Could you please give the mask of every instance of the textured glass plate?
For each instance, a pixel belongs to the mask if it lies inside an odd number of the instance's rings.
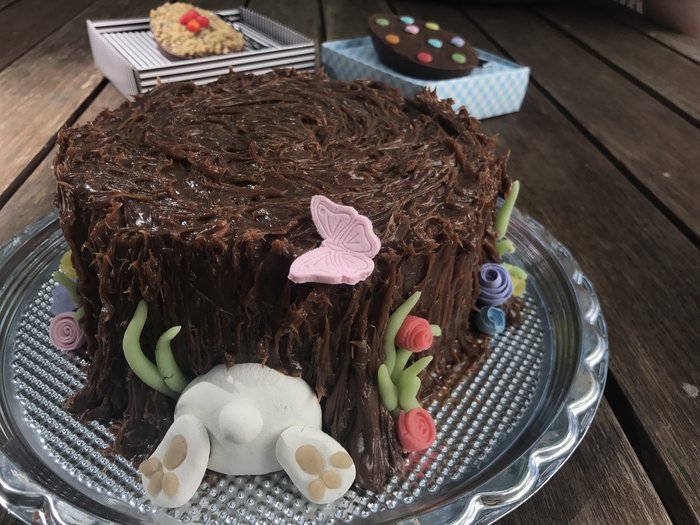
[[[112,441],[108,429],[99,423],[81,423],[61,408],[64,398],[84,382],[83,359],[57,352],[47,338],[53,272],[66,248],[54,215],[39,221],[0,250],[0,476],[0,498],[13,514],[28,522],[57,523],[196,523],[219,524],[248,523],[390,523],[410,520],[425,525],[442,523],[489,524],[527,499],[550,478],[575,449],[589,427],[602,394],[607,368],[607,333],[595,293],[570,253],[534,220],[515,214],[508,233],[518,249],[511,261],[524,267],[529,274],[523,323],[492,340],[492,355],[478,372],[468,377],[452,377],[448,396],[430,406],[438,431],[437,441],[428,452],[410,457],[404,475],[392,479],[381,494],[354,488],[342,500],[320,507],[304,500],[283,472],[266,476],[207,477],[188,505],[169,511],[153,507],[142,492],[133,464],[121,457],[106,457],[101,451]]]

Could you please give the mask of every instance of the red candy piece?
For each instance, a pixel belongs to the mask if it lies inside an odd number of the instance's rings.
[[[426,52],[419,52],[416,57],[418,61],[419,61],[423,63],[428,63],[432,62],[433,58],[431,54]]]
[[[415,316],[409,315],[405,319],[395,337],[395,341],[396,345],[412,352],[421,352],[430,348],[433,342],[433,337],[430,325],[426,319]]]
[[[198,33],[200,30],[200,25],[198,21],[194,19],[188,22],[186,26],[187,30],[194,33]]]
[[[196,19],[199,15],[199,14],[196,10],[192,9],[182,15],[179,20],[182,25],[186,25],[192,20]]]
[[[209,27],[209,19],[205,16],[197,16],[196,20],[199,24],[201,28],[205,28]]]

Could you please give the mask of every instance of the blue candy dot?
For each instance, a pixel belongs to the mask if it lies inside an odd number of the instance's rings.
[[[441,40],[434,38],[430,38],[427,42],[430,46],[434,48],[439,49],[441,48],[443,44]]]
[[[458,36],[454,36],[450,41],[451,44],[456,47],[463,47],[466,43],[466,41],[462,38]]]
[[[402,16],[399,20],[405,24],[413,24],[415,21],[413,17],[407,16]]]

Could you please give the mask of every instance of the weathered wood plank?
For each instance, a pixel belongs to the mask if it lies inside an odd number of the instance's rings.
[[[606,401],[603,401],[590,429],[582,443],[569,460],[543,488],[523,505],[499,521],[499,525],[599,525],[604,524],[627,525],[670,525],[671,521],[652,485]]]
[[[609,13],[617,19],[652,39],[664,45],[690,60],[700,64],[700,40],[687,35],[683,35],[662,27],[643,16],[628,9],[621,8],[610,3],[607,3],[606,8]]]
[[[0,208],[0,245],[38,219],[50,212],[53,208],[53,200],[56,189],[56,183],[53,173],[52,164],[54,155],[53,150],[39,165],[4,207]],[[79,118],[77,123],[87,122],[95,118],[100,111],[105,108],[114,108],[124,100],[123,96],[112,86],[108,85]]]
[[[690,61],[668,48],[613,19],[608,18],[589,8],[572,8],[544,7],[537,10],[540,14],[599,55],[606,61],[621,69],[654,92],[659,96],[688,115],[696,125],[700,120],[700,65]]]
[[[0,26],[2,30],[2,46],[0,46],[0,71],[19,57],[82,11],[95,0],[55,0],[48,2],[41,0],[23,0],[4,9],[0,6]]]
[[[98,19],[141,16],[147,16],[150,8],[162,2],[158,0],[148,0],[136,3],[125,0],[99,0],[93,4],[0,73],[0,116],[0,134],[3,138],[3,147],[0,151],[0,206],[9,197],[18,180],[28,176],[30,171],[48,151],[58,130],[94,92],[102,80],[102,76],[98,69],[94,66],[85,27],[85,19]],[[224,0],[198,2],[204,7],[226,7]]]
[[[366,36],[368,35],[367,24],[367,19],[372,13],[386,12],[390,11],[389,6],[385,0],[334,0],[332,1],[324,1],[324,19],[326,31],[326,39],[331,40]]]
[[[700,233],[700,216],[697,212],[697,197],[700,193],[700,179],[697,175],[697,168],[700,164],[700,130],[681,117],[672,112],[661,103],[587,52],[536,15],[523,10],[511,9],[507,11],[473,8],[468,11],[469,15],[503,47],[515,59],[532,67],[532,77],[606,150],[617,160],[656,203],[664,207],[680,227],[696,242]]]

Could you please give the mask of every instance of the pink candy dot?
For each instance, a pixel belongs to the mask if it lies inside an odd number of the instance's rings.
[[[415,35],[419,33],[420,29],[417,25],[407,25],[404,29],[405,32]]]
[[[432,62],[433,58],[431,54],[426,52],[419,52],[416,57],[418,61],[419,61],[423,63],[428,63]]]

